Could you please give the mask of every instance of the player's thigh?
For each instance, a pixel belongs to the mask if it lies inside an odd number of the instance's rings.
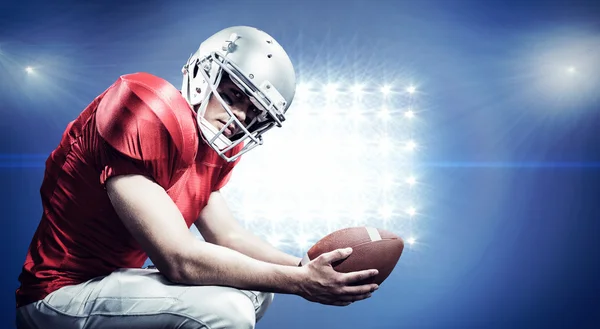
[[[20,312],[21,322],[31,323],[36,326],[41,325],[45,327],[50,324],[66,328],[138,328],[168,328],[172,327],[183,328],[253,328],[256,322],[262,315],[272,300],[272,294],[245,291],[227,287],[211,286],[191,286],[175,284],[169,281],[156,270],[136,269],[121,269],[106,277],[93,280],[78,285],[61,288],[40,302],[28,306]]]

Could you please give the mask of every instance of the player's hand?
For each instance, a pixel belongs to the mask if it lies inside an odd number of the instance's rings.
[[[300,291],[299,295],[310,301],[329,305],[342,306],[347,306],[353,302],[369,298],[374,291],[378,289],[378,284],[353,285],[357,282],[377,275],[378,271],[374,269],[347,273],[341,273],[334,270],[331,264],[349,257],[352,251],[351,247],[337,250],[322,254],[302,267],[305,271],[305,278],[300,285]]]

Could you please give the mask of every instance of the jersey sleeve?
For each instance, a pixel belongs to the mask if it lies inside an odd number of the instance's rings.
[[[99,103],[96,113],[96,127],[101,140],[99,148],[102,169],[100,180],[102,185],[111,177],[119,175],[140,174],[151,178],[165,189],[169,189],[193,162],[197,148],[195,124],[187,104],[174,87],[158,77],[147,74],[138,73],[124,76],[112,85]]]

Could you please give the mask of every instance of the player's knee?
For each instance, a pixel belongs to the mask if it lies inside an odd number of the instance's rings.
[[[274,298],[274,294],[272,293],[260,292],[257,296],[258,303],[258,308],[256,311],[256,322],[258,322],[264,315],[268,308],[271,304],[272,303]]]
[[[223,323],[223,328],[229,328],[252,329],[255,327],[256,319],[256,311],[254,303],[244,294],[241,292],[232,296],[224,302],[220,311],[215,314],[221,318],[218,322]]]
[[[244,329],[253,329],[256,322],[256,315],[257,307],[255,301],[243,292],[237,289],[224,287],[217,287],[203,286],[189,289],[178,298],[182,303],[180,312],[187,315],[211,329],[239,328]]]

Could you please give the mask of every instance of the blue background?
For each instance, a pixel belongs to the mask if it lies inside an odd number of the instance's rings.
[[[14,292],[26,250],[41,214],[39,191],[45,158],[57,144],[65,125],[121,74],[147,70],[180,86],[180,68],[201,41],[219,29],[232,25],[252,25],[270,32],[288,50],[302,77],[327,67],[340,72],[354,58],[358,58],[351,68],[373,66],[372,78],[390,79],[386,72],[400,71],[416,80],[427,100],[426,149],[419,164],[427,174],[427,215],[431,220],[414,251],[406,252],[394,273],[372,299],[343,308],[312,304],[296,296],[279,296],[258,328],[600,328],[600,160],[600,64],[600,4],[596,1],[339,1],[228,1],[215,2],[105,1],[96,3],[20,1],[0,4],[0,146],[1,218],[6,228],[0,233],[4,254],[0,300],[0,327],[11,327],[14,316]],[[555,52],[572,62],[556,62],[557,66],[574,65],[587,77],[561,88],[548,88],[545,65]],[[24,74],[24,67],[32,65],[40,74]]]

